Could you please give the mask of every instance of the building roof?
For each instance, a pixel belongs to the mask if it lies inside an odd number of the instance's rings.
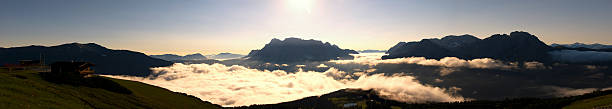
[[[52,66],[56,65],[65,66],[73,66],[82,67],[80,68],[84,67],[88,67],[95,66],[94,64],[87,62],[56,62],[51,64]]]

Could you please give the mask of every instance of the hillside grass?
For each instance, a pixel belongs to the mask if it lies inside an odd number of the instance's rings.
[[[589,109],[599,107],[603,107],[612,108],[612,94],[608,94],[608,95],[587,99],[576,101],[565,107],[563,108],[566,109]]]
[[[105,80],[109,80],[128,90],[129,93],[121,93],[107,89],[76,85],[56,83],[47,81],[41,77],[38,72],[30,71],[14,71],[9,73],[4,69],[0,69],[0,108],[55,108],[59,109],[84,108],[111,108],[115,109],[124,108],[177,108],[181,109],[200,108],[207,109],[220,108],[219,106],[201,100],[195,97],[180,93],[172,92],[162,88],[138,82],[101,77],[97,77]]]

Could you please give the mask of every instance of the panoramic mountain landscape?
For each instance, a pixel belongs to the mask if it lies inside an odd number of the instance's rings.
[[[477,1],[462,1],[444,0],[440,1],[336,0],[249,0],[147,1],[137,0],[117,1],[97,0],[87,1],[69,0],[59,1],[37,0],[0,0],[0,109],[42,108],[81,109],[85,108],[108,109],[138,108],[215,109],[221,108],[252,109],[487,109],[612,109],[612,39],[611,2],[603,0],[583,1],[530,1],[526,0],[510,1],[497,0]]]

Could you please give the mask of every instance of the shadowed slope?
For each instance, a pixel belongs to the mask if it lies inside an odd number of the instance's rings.
[[[96,87],[77,85],[52,83],[44,80],[35,72],[29,71],[23,71],[7,73],[6,71],[0,71],[0,100],[0,107],[7,108],[61,108],[65,109],[80,108],[143,108],[177,108],[181,109],[196,108],[219,108],[219,106],[201,100],[195,97],[180,93],[172,92],[162,88],[137,82],[101,77],[96,77],[96,81],[102,80],[105,82],[98,82]],[[123,87],[132,93],[125,93],[113,91],[102,85],[108,85],[105,83],[115,83],[108,86],[111,87]]]

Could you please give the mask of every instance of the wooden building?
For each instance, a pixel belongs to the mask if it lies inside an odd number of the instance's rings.
[[[87,62],[55,62],[50,65],[51,67],[51,74],[63,76],[75,76],[82,77],[94,73],[94,70],[90,68],[95,65],[94,64]]]

